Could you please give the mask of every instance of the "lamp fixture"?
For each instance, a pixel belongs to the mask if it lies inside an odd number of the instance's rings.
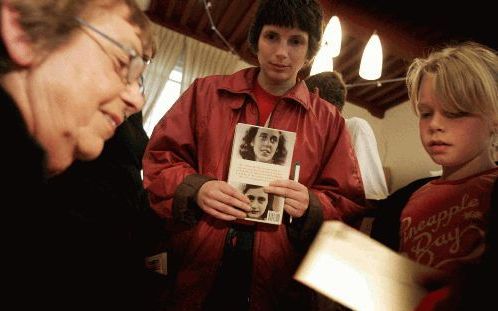
[[[333,16],[329,21],[326,26],[323,34],[320,48],[315,57],[310,71],[310,75],[318,74],[318,73],[326,71],[333,71],[333,57],[338,56],[340,52],[341,46],[342,36],[342,32],[340,22],[338,16]]]
[[[333,71],[333,59],[330,52],[328,46],[322,46],[319,50],[314,58],[312,66],[310,71],[310,75],[318,74],[318,73],[326,71]]]
[[[367,44],[364,50],[361,60],[359,72],[360,77],[367,80],[375,80],[380,78],[382,71],[382,63],[383,61],[382,48],[379,36],[377,34],[375,30]]]
[[[310,75],[314,75],[326,71],[333,71],[333,58],[339,55],[341,48],[342,34],[342,30],[339,18],[333,15],[327,24],[323,33],[321,46],[313,61],[313,63],[310,71]],[[376,31],[374,31],[364,49],[361,60],[359,71],[359,76],[366,80],[377,80],[382,76],[383,54],[380,39]],[[380,87],[382,83],[397,82],[402,80],[405,78],[397,78],[399,79],[384,80],[380,83],[375,83]],[[348,85],[348,87],[353,87],[363,85],[370,85],[370,83],[368,83]]]
[[[332,16],[325,28],[322,39],[322,47],[325,46],[329,47],[330,56],[335,57],[339,55],[341,49],[342,35],[342,30],[339,18],[336,16]]]

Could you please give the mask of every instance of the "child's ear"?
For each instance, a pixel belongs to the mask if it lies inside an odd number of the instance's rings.
[[[19,13],[5,1],[2,1],[0,10],[1,18],[0,16],[1,26],[1,34],[4,45],[12,61],[18,65],[23,66],[29,66],[34,60],[35,56],[31,42],[19,22]]]

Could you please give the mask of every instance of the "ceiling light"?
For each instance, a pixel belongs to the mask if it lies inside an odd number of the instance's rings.
[[[313,61],[313,64],[311,68],[310,75],[313,75],[321,72],[328,71],[333,71],[333,59],[329,50],[326,46],[322,46],[319,50],[315,57]]]
[[[370,38],[364,50],[360,64],[359,75],[363,78],[367,80],[375,80],[381,77],[382,69],[382,63],[383,59],[381,42],[379,37],[375,31]]]
[[[333,16],[328,22],[323,34],[322,42],[322,46],[328,46],[332,57],[335,57],[339,55],[341,49],[342,33],[341,25],[338,16]]]

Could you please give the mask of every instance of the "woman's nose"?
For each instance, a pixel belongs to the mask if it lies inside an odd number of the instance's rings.
[[[125,89],[121,94],[121,98],[125,104],[125,111],[126,115],[130,115],[135,113],[141,110],[145,104],[145,100],[143,95],[140,89],[141,89],[138,81],[128,84]]]

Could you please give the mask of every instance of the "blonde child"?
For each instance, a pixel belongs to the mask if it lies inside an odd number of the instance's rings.
[[[498,124],[498,58],[496,52],[479,44],[469,42],[440,50],[431,54],[426,59],[416,59],[409,68],[407,76],[407,83],[410,99],[419,117],[420,136],[423,146],[434,162],[442,166],[442,176],[425,184],[411,195],[401,213],[400,224],[399,251],[415,261],[438,269],[452,275],[461,275],[460,281],[466,277],[461,274],[470,268],[475,269],[486,269],[481,260],[486,249],[486,258],[490,258],[489,253],[496,252],[495,246],[488,245],[489,239],[487,233],[490,228],[490,212],[497,207],[491,204],[494,184],[498,176],[498,171],[491,149],[497,134]],[[456,299],[463,299],[461,294],[471,295],[471,290],[455,295],[457,281],[450,286],[428,295],[419,306],[419,310],[431,310],[437,306],[459,305]]]

